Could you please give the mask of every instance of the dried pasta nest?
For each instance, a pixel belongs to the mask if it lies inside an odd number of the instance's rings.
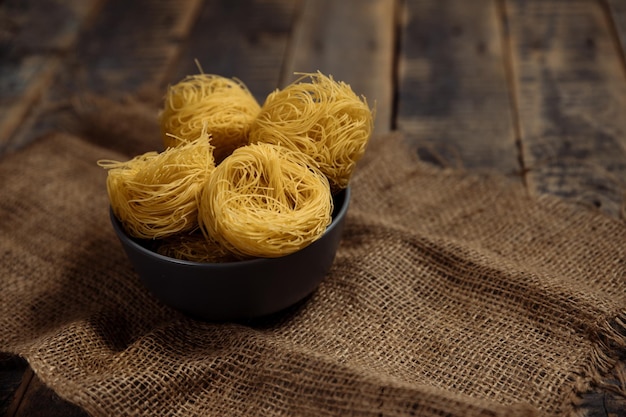
[[[199,225],[209,239],[213,239],[239,257],[278,257],[292,253],[308,245],[322,235],[331,221],[333,202],[328,180],[322,173],[308,165],[302,154],[277,145],[267,144],[252,144],[236,150],[215,169],[200,195]]]
[[[235,149],[248,143],[248,136],[251,125],[260,111],[260,105],[241,81],[211,74],[199,74],[188,76],[176,84],[169,87],[165,96],[163,109],[160,115],[160,123],[163,140],[166,147],[172,147],[196,138],[200,135],[204,128],[211,135],[215,161],[219,163]]]
[[[232,262],[238,260],[235,256],[212,239],[207,239],[205,235],[198,231],[191,233],[183,233],[162,239],[156,244],[156,252],[167,257],[183,260],[204,263],[219,263]]]
[[[106,185],[112,210],[129,235],[137,238],[148,239],[160,238],[191,230],[198,227],[197,216],[198,210],[197,197],[203,185],[208,179],[211,172],[215,169],[212,148],[206,134],[193,141],[174,148],[169,148],[161,153],[149,152],[124,162],[108,160],[102,160],[97,163],[108,170]]]
[[[364,153],[373,129],[373,114],[364,97],[358,97],[348,85],[319,72],[304,75],[285,88],[271,93],[261,108],[242,81],[204,73],[188,76],[168,88],[159,120],[166,151],[145,153],[125,162],[106,160],[97,161],[108,170],[107,191],[113,212],[131,237],[151,240],[149,247],[164,256],[198,262],[226,262],[257,257],[268,258],[284,256],[304,248],[321,236],[332,221],[333,194],[347,187],[357,163]]]
[[[319,73],[305,74],[293,83],[281,90],[277,90],[268,96],[250,130],[250,142],[279,144],[292,150],[301,152],[311,157],[316,165],[329,179],[333,191],[346,188],[357,162],[364,153],[373,129],[373,112],[368,106],[365,98],[358,97],[347,83],[335,81],[332,77]]]

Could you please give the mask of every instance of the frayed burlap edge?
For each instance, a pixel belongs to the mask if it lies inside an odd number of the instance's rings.
[[[575,382],[573,396],[569,407],[571,416],[582,417],[587,415],[585,396],[592,388],[597,388],[603,391],[609,392],[618,397],[626,399],[626,364],[624,360],[626,356],[626,310],[622,310],[609,319],[602,319],[597,323],[598,332],[592,336],[596,343],[591,364]]]

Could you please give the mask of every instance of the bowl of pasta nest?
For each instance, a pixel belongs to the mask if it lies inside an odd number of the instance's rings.
[[[138,275],[149,290],[163,302],[195,318],[213,321],[231,321],[254,318],[276,313],[303,300],[315,290],[331,268],[339,245],[351,194],[349,182],[357,163],[363,155],[373,130],[373,112],[364,97],[357,96],[349,85],[318,72],[300,75],[293,83],[268,95],[261,106],[242,82],[211,74],[193,75],[168,88],[159,118],[165,150],[144,153],[126,161],[101,160],[97,163],[107,170],[107,184],[113,227]]]
[[[320,237],[303,248],[284,256],[248,258],[243,260],[233,259],[221,262],[202,262],[180,259],[170,256],[155,244],[154,240],[137,238],[130,235],[111,208],[110,217],[113,228],[134,269],[146,288],[162,302],[193,318],[208,321],[239,321],[261,317],[282,311],[301,301],[314,292],[331,268],[339,245],[350,201],[350,186],[333,195],[332,220]]]

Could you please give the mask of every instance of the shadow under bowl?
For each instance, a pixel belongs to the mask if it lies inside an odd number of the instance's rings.
[[[164,303],[194,318],[209,321],[234,321],[261,317],[278,312],[302,300],[317,288],[332,266],[340,241],[350,200],[350,187],[335,195],[332,222],[320,238],[297,252],[279,258],[262,258],[224,263],[203,263],[181,260],[160,255],[149,248],[149,243],[129,236],[111,209],[110,216],[113,227],[133,267],[148,290]]]

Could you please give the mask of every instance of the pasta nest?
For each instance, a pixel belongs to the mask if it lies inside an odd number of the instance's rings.
[[[124,162],[109,160],[102,160],[97,163],[108,170],[106,186],[112,210],[127,232],[133,237],[145,239],[157,239],[198,228],[197,216],[198,210],[197,197],[202,187],[215,167],[212,148],[206,135],[201,135],[198,139],[174,148],[167,149],[161,153],[149,152]]]
[[[232,262],[238,260],[233,254],[229,252],[212,239],[207,239],[204,234],[198,231],[190,233],[183,233],[160,240],[156,246],[156,252],[164,256],[184,260],[205,263],[217,263]]]
[[[309,166],[302,154],[277,145],[267,144],[252,144],[236,150],[215,169],[200,195],[199,225],[209,239],[213,239],[239,257],[280,257],[294,252],[306,246],[321,236],[332,220],[333,201],[328,180],[321,172]]]
[[[260,105],[245,85],[241,81],[211,74],[199,74],[187,76],[177,84],[169,86],[165,96],[163,109],[160,114],[160,124],[163,141],[166,147],[173,147],[198,137],[204,129],[211,135],[215,161],[219,163],[235,149],[248,143],[248,136],[251,125],[260,111]]]
[[[251,128],[249,139],[251,143],[264,143],[279,144],[289,149],[301,152],[312,157],[315,165],[328,177],[333,192],[346,188],[357,162],[363,155],[373,130],[373,111],[368,107],[365,97],[359,98],[347,83],[335,81],[332,77],[319,72],[314,74],[306,74],[285,88],[269,94]]]

